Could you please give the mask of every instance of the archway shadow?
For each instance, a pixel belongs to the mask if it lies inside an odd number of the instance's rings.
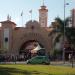
[[[1,67],[0,68],[0,75],[8,75],[17,74],[28,75],[32,75],[31,72],[24,70],[24,71],[19,69],[13,68]]]
[[[31,71],[18,69],[14,68],[2,67],[0,65],[0,75],[18,75],[16,74],[20,75],[18,74],[27,75],[35,75],[33,74],[38,75],[42,75],[40,74],[45,75],[53,75],[49,73],[47,73],[36,71]]]

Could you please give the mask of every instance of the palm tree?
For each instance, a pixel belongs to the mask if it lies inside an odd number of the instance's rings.
[[[75,28],[72,27],[68,27],[69,17],[65,19],[65,21],[58,17],[55,18],[55,22],[52,24],[53,29],[52,32],[50,32],[49,36],[51,36],[52,35],[55,38],[53,39],[53,51],[54,51],[55,48],[54,48],[58,42],[59,43],[61,40],[60,38],[62,38],[62,45],[63,45],[63,47],[62,48],[64,48],[64,43],[63,43],[64,42],[64,38],[63,38],[65,33],[65,38],[66,38],[66,40],[68,43],[71,43],[70,47],[72,45],[72,46],[75,46]],[[65,32],[64,32],[64,29],[65,29]],[[64,51],[63,53],[65,53]],[[64,22],[66,22],[64,23]],[[64,25],[65,24],[65,26]],[[64,28],[64,27],[66,27]],[[53,53],[53,52],[52,53]]]
[[[69,18],[66,18],[65,21],[58,17],[55,18],[55,23],[53,27],[54,27],[53,33],[54,33],[54,36],[55,36],[54,43],[53,43],[53,49],[55,47],[57,43],[59,43],[61,41],[63,46],[63,42],[65,38],[64,38],[64,33],[66,38],[66,28],[67,28],[68,22],[69,21]],[[59,39],[62,38],[62,41]],[[64,29],[65,29],[65,32],[64,32]],[[64,26],[64,24],[66,25]],[[56,34],[56,37],[55,34]],[[65,23],[64,22],[65,22]],[[65,28],[64,27],[65,27]],[[59,51],[60,51],[60,50]],[[59,53],[60,53],[60,52]]]
[[[58,16],[56,19],[55,17],[56,27],[54,30],[56,34],[58,34],[56,38],[55,39],[54,43],[55,45],[58,41],[59,43],[59,39],[64,36],[65,33],[65,37],[66,37],[66,29],[68,24],[69,18],[66,18],[65,21],[60,18]],[[64,27],[65,27],[65,32],[64,31]],[[65,22],[65,26],[64,25],[64,21]]]
[[[67,37],[68,42],[75,46],[75,28],[73,27],[68,27],[69,17],[64,20],[66,21],[63,20],[58,17],[55,19],[55,22],[57,22],[57,25],[55,26],[57,26],[55,30],[56,30],[56,33],[59,33],[55,40],[55,42],[60,42],[59,41],[60,37],[65,35],[63,34],[65,34],[66,39]],[[65,27],[65,32],[64,31],[64,27]],[[65,22],[65,26],[64,25],[64,21]],[[56,41],[56,40],[57,40],[58,41]]]

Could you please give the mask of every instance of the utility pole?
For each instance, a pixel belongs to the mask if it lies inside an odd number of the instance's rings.
[[[65,5],[66,7],[65,3],[66,5],[65,0],[64,1],[64,29],[63,40],[63,62],[65,65],[65,47],[64,49],[65,43]]]

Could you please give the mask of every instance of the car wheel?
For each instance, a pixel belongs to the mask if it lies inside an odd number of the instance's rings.
[[[51,63],[45,62],[42,63],[45,65],[49,65]]]
[[[47,63],[43,62],[41,63],[44,65]]]

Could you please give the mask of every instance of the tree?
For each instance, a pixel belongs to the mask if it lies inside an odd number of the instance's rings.
[[[64,37],[64,33],[66,38],[66,29],[68,24],[69,18],[69,17],[65,19],[65,21],[58,17],[56,17],[55,20],[56,26],[54,30],[56,34],[58,34],[56,38],[55,39],[54,44],[55,44],[60,41],[58,40],[62,37]],[[64,26],[65,28],[65,33],[64,30]],[[65,22],[66,23],[64,23],[64,22]],[[65,24],[65,27],[64,25]]]
[[[75,28],[73,27],[68,27],[69,17],[65,19],[65,21],[58,17],[56,18],[55,19],[55,23],[51,25],[53,25],[52,28],[53,26],[53,31],[49,34],[54,36],[53,44],[53,51],[55,48],[54,47],[57,46],[55,45],[61,41],[60,37],[61,39],[62,37],[62,41],[63,45],[62,43],[63,47],[62,46],[63,50],[65,45],[67,45],[69,47],[70,47],[74,48],[75,44]],[[64,56],[64,50],[63,52],[63,61],[65,59]],[[67,43],[69,43],[69,45],[67,44],[66,43],[64,39],[66,39]],[[65,32],[64,30],[65,28]],[[65,22],[65,23],[64,24],[64,22]],[[64,37],[64,35],[65,35],[65,36]],[[64,43],[65,43],[65,44],[64,45]]]
[[[69,18],[67,18],[64,20],[60,19],[62,18],[56,17],[55,19],[55,23],[53,24],[53,28],[54,28],[52,32],[50,33],[53,33],[54,37],[53,44],[53,50],[57,49],[55,48],[58,42],[59,44],[61,41],[62,44],[59,51],[63,52],[63,59],[64,61],[64,51],[62,51],[61,47],[62,48],[63,48],[64,50],[64,41],[66,37],[66,29],[68,26]],[[64,30],[65,28],[65,32]],[[65,38],[64,36],[65,34]],[[61,54],[62,54],[62,53],[61,52]],[[63,47],[62,47],[62,46],[63,46]]]
[[[66,30],[66,34],[68,42],[73,46],[75,46],[75,28],[73,27],[67,27]]]

